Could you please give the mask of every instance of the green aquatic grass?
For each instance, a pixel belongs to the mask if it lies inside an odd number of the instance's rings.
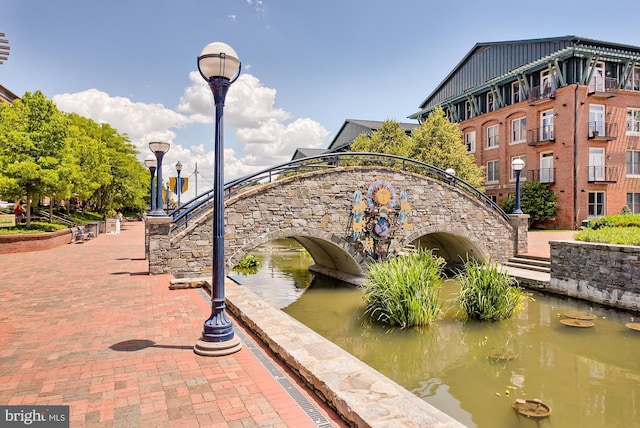
[[[439,291],[442,280],[445,262],[442,258],[434,256],[431,251],[421,250],[405,256],[396,257],[382,263],[371,265],[368,271],[368,281],[364,288],[364,298],[367,307],[366,312],[374,319],[382,323],[404,328],[408,327],[428,325],[440,315],[440,307],[438,303]]]
[[[474,260],[470,260],[465,263],[465,270],[455,275],[460,285],[460,290],[458,294],[458,300],[460,307],[471,319],[496,321],[509,318],[521,308],[527,296],[518,285],[516,280],[503,271],[497,263],[480,263]]]

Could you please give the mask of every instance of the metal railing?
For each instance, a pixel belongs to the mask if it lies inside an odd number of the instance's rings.
[[[536,86],[531,88],[528,92],[527,96],[527,100],[531,105],[542,102],[555,97],[555,92],[556,90],[554,86],[547,83],[547,84]]]
[[[588,125],[589,126],[588,139],[595,139],[614,140],[617,138],[618,130],[618,123],[613,122],[597,121],[590,121]]]
[[[616,183],[618,180],[618,167],[602,166],[588,166],[588,183]]]
[[[552,184],[555,183],[555,168],[542,168],[538,169],[533,169],[527,170],[527,180],[536,182]]]
[[[603,94],[616,95],[618,91],[618,78],[609,77],[595,76],[591,78],[588,87],[588,94]]]
[[[535,145],[548,142],[555,141],[554,125],[545,125],[538,128],[534,128],[527,131],[528,135],[527,142],[528,140],[528,145]]]
[[[287,176],[317,170],[336,168],[340,166],[385,166],[415,173],[439,180],[457,188],[489,208],[509,222],[509,216],[496,203],[481,191],[463,179],[449,174],[441,168],[418,161],[398,156],[385,154],[353,152],[345,152],[319,155],[294,160],[227,182],[224,186],[224,198],[228,199],[256,186],[269,183]],[[173,219],[172,231],[189,225],[188,223],[213,207],[213,189],[191,199],[178,208],[168,213]]]

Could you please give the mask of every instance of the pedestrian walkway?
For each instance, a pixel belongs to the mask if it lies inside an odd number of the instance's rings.
[[[169,290],[169,275],[149,276],[144,253],[144,222],[126,222],[118,235],[103,235],[81,244],[71,244],[44,251],[0,255],[3,282],[0,286],[0,405],[69,405],[71,427],[313,427],[346,426],[335,413],[302,385],[235,321],[245,345],[239,352],[225,357],[203,357],[193,353],[193,346],[200,335],[203,322],[210,314],[209,302],[201,289]],[[262,353],[295,390],[295,395],[275,379],[273,367],[267,368],[255,354]],[[309,415],[319,415],[320,422]]]
[[[544,230],[538,231],[528,231],[528,250],[526,254],[534,256],[550,258],[550,248],[549,241],[560,240],[572,240],[576,232],[577,231],[566,231]]]

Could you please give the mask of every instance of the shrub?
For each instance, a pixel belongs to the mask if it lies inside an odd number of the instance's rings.
[[[640,246],[640,227],[636,226],[629,227],[604,227],[597,229],[585,229],[575,234],[573,239],[585,242],[602,243],[620,245],[625,245]]]
[[[367,306],[366,312],[374,319],[382,323],[403,327],[407,327],[428,325],[440,314],[440,308],[438,303],[439,291],[443,275],[444,259],[434,256],[431,251],[421,250],[405,256],[396,257],[379,264],[371,265],[368,271],[368,281],[365,287],[364,299]]]
[[[517,286],[517,281],[500,268],[497,263],[489,264],[481,264],[474,260],[468,260],[465,264],[465,270],[456,275],[461,288],[458,295],[459,305],[469,318],[480,320],[486,320],[495,321],[509,318],[521,308],[526,296],[522,289]]]
[[[558,208],[557,197],[549,187],[549,184],[535,181],[530,182],[528,181],[521,186],[521,210],[526,214],[530,214],[530,226],[537,222],[541,222],[552,218],[557,214]],[[515,195],[509,195],[503,202],[502,207],[505,212],[512,213],[515,207]]]
[[[597,229],[609,227],[640,227],[640,214],[620,214],[616,215],[613,215],[601,217],[594,219],[590,221],[590,229]]]

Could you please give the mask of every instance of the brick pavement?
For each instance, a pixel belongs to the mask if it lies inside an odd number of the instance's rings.
[[[317,426],[245,345],[238,353],[223,357],[204,357],[196,355],[192,349],[201,332],[202,322],[209,316],[209,304],[198,289],[169,291],[169,276],[149,276],[144,253],[144,224],[140,222],[125,223],[119,235],[104,235],[83,244],[70,244],[44,251],[0,255],[2,282],[0,286],[0,404],[19,405],[70,405],[71,427],[313,427]],[[337,416],[288,373],[292,381],[306,398],[335,426],[344,426]]]

